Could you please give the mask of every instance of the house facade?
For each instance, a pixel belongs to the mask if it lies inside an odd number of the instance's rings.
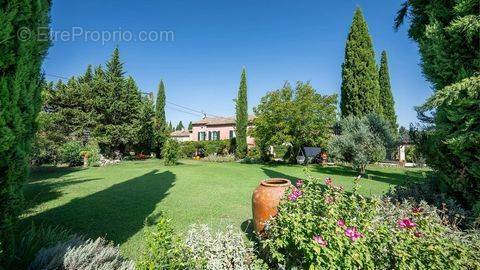
[[[196,121],[192,123],[192,129],[190,135],[190,140],[193,141],[220,140],[224,140],[231,139],[236,137],[235,130],[235,117],[206,117],[206,118]],[[247,135],[247,143],[249,147],[253,147],[255,144],[254,138]],[[254,118],[253,116],[249,116],[249,121],[248,127],[249,129],[253,127],[252,123]]]
[[[187,130],[183,130],[179,131],[173,131],[170,135],[171,138],[176,140],[180,142],[189,141],[190,141],[190,132]]]

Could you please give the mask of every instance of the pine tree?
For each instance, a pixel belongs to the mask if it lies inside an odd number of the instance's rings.
[[[342,65],[341,104],[340,104],[342,116],[354,115],[355,116],[362,116],[372,112],[376,112],[382,115],[379,99],[380,90],[374,52],[371,38],[369,34],[367,25],[363,16],[361,9],[357,8],[355,12],[352,24],[347,38],[344,63]]]
[[[165,88],[163,80],[161,80],[158,89],[157,98],[155,106],[154,133],[155,131],[155,145],[156,157],[160,159],[163,145],[165,143],[167,132],[167,126],[165,112],[165,99],[166,97],[165,92]]]
[[[381,57],[381,61],[379,71],[380,98],[380,103],[382,107],[382,114],[383,118],[389,122],[392,130],[393,134],[397,134],[397,117],[395,111],[394,105],[394,101],[391,89],[389,73],[388,68],[387,56],[386,51],[382,51]]]
[[[167,135],[173,131],[174,131],[174,129],[171,121],[169,121],[168,128],[167,129],[167,133],[168,131]]]
[[[247,84],[246,71],[244,67],[241,76],[240,87],[239,85],[238,96],[236,100],[236,139],[236,155],[238,158],[242,158],[246,156],[247,152],[247,137],[248,115],[247,92]]]
[[[153,103],[149,98],[143,98],[140,108],[140,114],[137,125],[139,126],[138,133],[138,140],[137,151],[144,153],[149,155],[153,149],[154,137],[154,113],[155,115]]]
[[[176,127],[175,130],[177,131],[181,131],[185,129],[184,125],[183,124],[181,120]]]
[[[188,126],[188,130],[191,131],[193,129],[193,125],[192,121],[190,121]]]
[[[0,18],[1,23],[0,32],[0,155],[0,244],[0,250],[5,251],[0,253],[0,265],[4,265],[1,260],[4,255],[13,257],[17,254],[9,254],[8,248],[12,237],[11,233],[21,207],[22,195],[22,187],[27,177],[28,171],[28,163],[32,140],[36,131],[36,118],[41,106],[41,90],[44,85],[41,70],[42,63],[50,44],[48,40],[40,38],[39,34],[43,35],[48,27],[51,1],[47,0],[29,1],[11,0],[7,2],[3,0],[0,6]],[[29,29],[31,34],[30,38],[26,39],[17,38],[17,33],[23,29]]]

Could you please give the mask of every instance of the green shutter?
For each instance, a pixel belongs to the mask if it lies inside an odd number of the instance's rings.
[[[197,140],[200,141],[200,132],[198,132],[197,135]]]

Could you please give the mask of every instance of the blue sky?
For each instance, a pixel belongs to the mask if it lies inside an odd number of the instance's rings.
[[[119,46],[127,74],[133,76],[142,91],[152,91],[156,94],[158,84],[161,78],[166,83],[167,101],[216,115],[234,115],[234,104],[232,100],[236,96],[242,67],[247,67],[249,108],[255,106],[266,92],[277,89],[287,80],[293,84],[297,81],[308,81],[322,94],[340,93],[341,73],[346,38],[355,8],[360,5],[368,23],[378,62],[381,50],[387,49],[393,94],[400,126],[416,121],[416,114],[413,107],[422,103],[431,93],[430,85],[423,78],[419,64],[420,60],[416,44],[407,38],[406,26],[396,33],[392,28],[394,17],[402,1],[281,1],[260,1],[256,0],[232,1],[189,0],[153,1],[96,0],[70,1],[53,0],[51,26],[53,30],[71,32],[73,27],[82,32],[81,37],[56,39],[43,66],[49,80],[57,80],[52,75],[69,76],[82,74],[88,64],[104,64],[109,58],[115,46]],[[174,41],[135,41],[141,31],[174,31]],[[110,39],[103,43],[85,31],[120,31],[132,33],[132,40]],[[167,118],[173,122],[196,120],[201,116],[178,112],[179,107],[167,105]]]

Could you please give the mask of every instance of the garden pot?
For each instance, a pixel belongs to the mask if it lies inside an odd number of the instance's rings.
[[[272,179],[263,180],[253,193],[252,198],[252,206],[254,226],[255,231],[258,235],[262,235],[265,226],[265,222],[277,214],[277,208],[283,195],[284,195],[286,190],[291,186],[291,182],[287,179],[277,178],[270,178]]]

